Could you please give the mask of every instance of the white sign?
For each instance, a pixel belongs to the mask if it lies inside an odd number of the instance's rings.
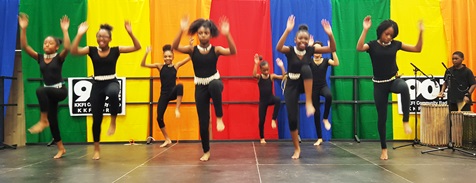
[[[79,77],[75,78],[68,78],[69,107],[71,116],[91,116],[92,114],[90,99],[90,96],[94,80],[89,77]],[[126,80],[123,76],[116,79],[118,80],[120,86],[119,97],[119,108],[118,115],[125,115],[125,86],[126,88],[125,81]],[[105,103],[103,111],[104,115],[110,115],[109,104],[109,97],[106,97]]]
[[[410,94],[410,113],[413,114],[416,110],[419,115],[420,111],[420,103],[424,102],[425,103],[443,104],[447,104],[447,95],[445,90],[445,97],[441,99],[437,97],[439,93],[444,82],[443,76],[434,76],[436,83],[432,80],[424,76],[418,76],[416,79],[416,88],[415,85],[415,77],[401,77],[407,83]],[[398,110],[399,114],[403,114],[401,104],[401,97],[398,93]],[[415,94],[415,89],[416,91],[416,97]]]

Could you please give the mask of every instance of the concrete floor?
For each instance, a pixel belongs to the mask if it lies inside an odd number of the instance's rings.
[[[302,151],[300,160],[292,160],[293,147],[291,141],[270,141],[266,144],[261,144],[257,141],[246,141],[242,142],[211,142],[211,157],[209,162],[200,162],[198,158],[202,155],[201,144],[197,142],[185,142],[175,143],[166,148],[159,148],[160,142],[148,145],[102,144],[101,149],[101,160],[92,160],[93,145],[66,145],[67,153],[62,159],[55,159],[51,158],[56,154],[56,146],[47,147],[43,145],[31,145],[14,150],[6,149],[0,151],[0,182],[4,183],[37,182],[151,182],[223,182],[227,183],[240,182],[252,183],[269,182],[326,182],[386,182],[474,182],[476,178],[476,157],[450,150],[438,151],[426,154],[421,154],[421,150],[428,150],[432,148],[421,146],[410,146],[394,150],[389,148],[389,160],[384,161],[379,159],[380,153],[380,146],[378,142],[365,142],[359,143],[348,141],[326,142],[320,146],[313,146],[314,141],[304,141],[301,145]],[[407,142],[388,142],[389,147],[407,144]]]

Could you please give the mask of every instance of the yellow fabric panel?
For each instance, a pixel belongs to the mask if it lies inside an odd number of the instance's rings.
[[[395,39],[401,41],[405,44],[414,45],[417,43],[419,32],[419,20],[423,20],[424,25],[423,40],[423,48],[421,53],[413,53],[402,51],[397,52],[397,62],[399,69],[399,73],[402,73],[406,76],[414,76],[413,67],[410,63],[414,64],[422,70],[427,75],[432,74],[436,76],[440,76],[444,74],[444,69],[441,63],[448,55],[446,51],[446,45],[444,32],[442,15],[440,11],[440,4],[438,0],[427,0],[423,1],[405,0],[393,0],[390,7],[391,19],[397,22],[399,29],[399,34]],[[395,103],[392,107],[393,111],[393,125],[394,139],[398,140],[403,139],[414,139],[414,134],[407,135],[404,133],[402,121],[402,115],[398,114],[398,107]],[[411,113],[409,121],[412,128],[414,128],[415,122],[413,113]],[[392,98],[393,102],[397,100],[397,95],[393,94]],[[373,26],[378,26],[379,22],[373,22]],[[413,129],[413,133],[420,128],[418,127],[417,129]]]
[[[465,58],[463,62],[466,66],[472,70],[474,75],[476,68],[475,59],[476,61],[476,14],[474,13],[476,10],[476,3],[471,0],[462,0],[458,1],[452,0],[441,0],[441,11],[443,18],[445,33],[446,37],[447,51],[446,49],[447,56],[445,61],[449,67],[453,65],[451,61],[452,53],[456,51],[460,51],[464,53]],[[473,106],[473,111],[475,111],[474,104]],[[473,100],[474,100],[474,95],[472,96]]]
[[[111,46],[129,46],[133,45],[132,41],[124,27],[124,21],[127,20],[131,22],[133,32],[143,48],[150,44],[149,0],[103,0],[99,1],[88,1],[88,10],[87,21],[89,25],[89,29],[87,33],[87,45],[97,46],[96,34],[99,29],[100,24],[108,23],[113,26]],[[147,136],[148,122],[148,105],[126,105],[126,116],[118,116],[116,134],[110,137],[106,135],[109,124],[110,118],[105,116],[103,120],[102,129],[101,141],[127,141],[131,139],[138,140],[145,140]],[[143,56],[143,50],[131,53],[123,53],[119,58],[116,68],[116,74],[120,77],[150,77],[150,70],[140,67],[140,63]],[[148,80],[134,80],[126,79],[126,102],[145,102],[149,101],[149,84]],[[92,117],[87,117],[88,133],[88,141],[92,142]],[[88,56],[88,75],[93,75],[93,67],[90,59]]]
[[[166,44],[171,44],[173,40],[177,35],[180,28],[180,20],[185,16],[189,17],[190,23],[199,18],[203,18],[208,19],[210,14],[211,0],[180,0],[172,1],[160,0],[150,1],[150,21],[152,36],[151,34],[152,58],[148,63],[163,63],[162,47]],[[199,139],[198,130],[198,119],[195,104],[182,104],[181,109],[182,117],[179,119],[175,118],[175,105],[170,104],[164,116],[164,120],[166,125],[169,136],[173,139],[178,139],[195,140]],[[194,88],[193,79],[179,78],[182,77],[190,77],[194,75],[191,61],[179,69],[177,75],[179,79],[177,83],[184,83],[184,93],[183,102],[194,102]],[[154,105],[154,115],[153,137],[156,139],[163,139],[163,136],[158,127],[156,117],[157,105]],[[154,80],[154,101],[157,101],[160,95],[160,80]],[[176,63],[188,57],[187,55],[175,52],[173,62]],[[190,44],[190,37],[184,34],[181,41],[181,45]],[[152,76],[159,76],[157,69],[152,69]],[[199,42],[195,39],[195,44]]]

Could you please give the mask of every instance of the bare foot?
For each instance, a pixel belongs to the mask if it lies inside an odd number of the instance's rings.
[[[271,125],[272,129],[276,129],[277,125],[276,124],[276,120],[272,120],[272,121]]]
[[[266,144],[266,142],[264,138],[263,137],[260,141],[261,144]]]
[[[94,153],[92,159],[95,160],[99,160],[100,158],[100,156],[99,151],[94,151]]]
[[[318,146],[322,143],[322,139],[318,139],[314,144],[314,146]]]
[[[41,120],[39,121],[34,125],[28,129],[29,132],[33,134],[36,134],[42,132],[44,129],[45,128],[49,126],[49,122],[46,120],[47,121]]]
[[[313,105],[312,104],[313,103],[307,104],[306,104],[305,108],[306,106],[306,115],[309,117],[313,115],[314,115],[315,111],[315,109]]]
[[[223,122],[222,118],[217,118],[217,131],[221,132],[222,131],[225,129],[225,126]]]
[[[204,162],[209,160],[210,156],[210,152],[206,152],[208,153],[204,153],[200,159],[200,161],[203,161]]]
[[[295,150],[293,155],[292,158],[293,159],[299,159],[300,155],[300,150]]]
[[[382,152],[380,158],[382,160],[388,160],[388,158],[387,149],[382,149]]]
[[[116,125],[115,123],[111,123],[108,130],[107,135],[110,136],[114,134],[115,133]]]
[[[410,126],[409,122],[404,122],[403,124],[405,133],[407,134],[411,134],[412,132],[412,130]]]
[[[176,107],[175,112],[176,118],[180,118],[181,116],[180,110],[177,108]]]
[[[324,126],[326,130],[330,130],[331,128],[331,124],[328,119],[323,119]]]
[[[58,152],[54,157],[54,159],[58,159],[62,157],[62,154],[63,156],[66,152],[66,150],[64,149],[60,150],[58,150]]]
[[[158,147],[165,147],[170,144],[172,143],[170,139],[166,139],[163,144]]]

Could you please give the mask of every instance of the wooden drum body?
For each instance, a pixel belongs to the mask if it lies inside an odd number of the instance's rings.
[[[452,130],[451,128],[452,136],[452,140],[454,144],[454,147],[462,147],[463,126],[464,116],[466,114],[470,114],[473,112],[467,111],[453,111],[451,112],[452,126]]]
[[[448,116],[449,112],[448,105],[444,104],[421,104],[421,111],[420,116],[421,120],[420,131],[420,135],[421,143],[425,145],[434,146],[446,146],[449,142],[449,129]]]
[[[467,113],[469,114],[464,114],[463,127],[462,147],[465,149],[469,149],[473,150],[476,149],[476,114],[472,113]]]

